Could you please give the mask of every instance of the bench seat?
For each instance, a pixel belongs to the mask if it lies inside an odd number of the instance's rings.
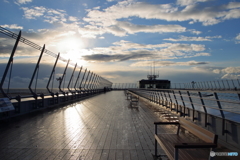
[[[181,117],[178,122],[155,122],[155,156],[159,156],[157,154],[157,143],[161,146],[170,160],[201,160],[212,159],[212,157],[210,157],[210,151],[217,147],[217,142],[218,136],[203,128]],[[157,125],[177,125],[177,133],[175,134],[162,133],[158,133]],[[179,133],[180,128],[186,130],[190,132],[196,136],[196,138],[192,138],[188,137],[189,135]]]
[[[180,144],[181,147],[181,145],[190,146],[185,148],[187,149],[180,149],[178,155],[179,155],[178,158],[180,160],[192,160],[193,158],[199,160],[204,160],[208,159],[210,152],[210,150],[208,149],[200,149],[197,147],[207,145],[209,144],[205,143],[194,143],[190,140],[185,137],[182,137],[176,134],[157,134],[159,135],[155,135],[155,138],[162,147],[165,152],[167,152],[166,154],[168,155],[169,159],[174,159],[174,148],[173,144]],[[215,147],[217,146],[211,143],[209,145],[212,145],[210,146]],[[192,148],[193,145],[196,148]],[[207,148],[209,148],[208,146]]]

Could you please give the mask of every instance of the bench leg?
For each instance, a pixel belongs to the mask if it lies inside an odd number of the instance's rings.
[[[178,160],[178,148],[174,148],[174,160]]]
[[[157,151],[157,146],[158,144],[156,138],[155,140],[155,156],[157,157],[158,156]]]

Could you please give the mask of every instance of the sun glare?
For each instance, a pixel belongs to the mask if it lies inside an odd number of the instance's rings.
[[[85,62],[82,58],[83,53],[81,52],[84,48],[84,44],[82,40],[78,38],[72,37],[70,38],[66,38],[59,43],[58,45],[60,50],[61,56],[67,59],[71,59],[70,60],[79,64],[82,65],[86,64],[86,60]]]

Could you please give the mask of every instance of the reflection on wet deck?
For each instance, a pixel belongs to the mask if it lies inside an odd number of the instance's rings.
[[[32,160],[43,159],[64,159],[68,160],[71,159],[88,160],[92,159],[96,160],[101,159],[105,160],[124,159],[129,159],[133,160],[138,159],[153,159],[152,155],[154,152],[154,127],[153,122],[158,119],[155,113],[140,102],[138,109],[129,107],[129,102],[126,98],[123,91],[114,91],[103,94],[61,108],[53,109],[46,111],[17,120],[9,120],[9,122],[1,125],[0,140],[0,153],[1,159],[17,159],[21,160],[26,159]]]

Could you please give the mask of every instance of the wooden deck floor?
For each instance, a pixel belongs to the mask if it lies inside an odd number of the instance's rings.
[[[17,120],[12,120],[0,126],[0,159],[38,160],[47,159],[51,160],[55,159],[74,160],[91,160],[89,159],[98,160],[134,160],[138,159],[143,160],[149,160],[153,159],[152,155],[154,152],[154,127],[153,122],[159,119],[157,115],[140,101],[138,109],[130,108],[123,91],[113,91],[105,94],[102,94],[65,107],[49,110]]]

